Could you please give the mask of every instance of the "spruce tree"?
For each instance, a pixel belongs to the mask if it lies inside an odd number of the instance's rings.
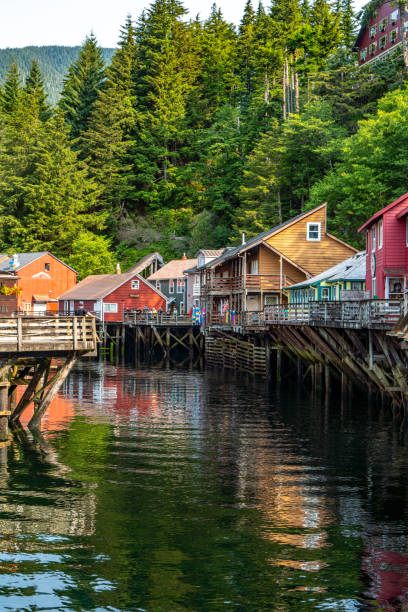
[[[7,72],[0,102],[2,111],[9,115],[17,111],[22,99],[22,81],[20,73],[15,62],[13,62]]]
[[[96,39],[92,33],[85,41],[80,51],[77,61],[71,65],[67,76],[64,81],[59,107],[63,112],[66,120],[70,128],[70,134],[72,139],[77,139],[84,132],[88,129],[90,119],[94,105],[100,91],[103,87],[105,76],[104,64],[100,50],[97,44]],[[81,148],[81,144],[79,141],[76,148]]]
[[[46,100],[47,97],[45,91],[43,78],[37,62],[34,58],[31,65],[30,71],[25,80],[25,86],[24,88],[26,93],[32,101],[34,103],[38,105],[40,117],[43,121],[50,117],[50,110]]]

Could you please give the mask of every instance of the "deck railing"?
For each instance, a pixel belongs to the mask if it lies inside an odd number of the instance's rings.
[[[362,328],[392,328],[401,316],[403,304],[401,300],[365,300],[363,301],[324,301],[295,304],[279,304],[265,307],[264,314],[264,324],[298,324],[337,327]]]
[[[83,317],[58,317],[19,316],[7,318],[0,317],[0,353],[21,353],[73,351],[94,351],[97,346],[96,322],[94,317],[87,316]]]
[[[189,315],[185,314],[154,313],[146,312],[148,313],[131,311],[124,311],[123,316],[123,322],[128,323],[142,325],[171,326],[176,326],[191,325],[192,321]]]
[[[228,292],[236,290],[240,290],[245,288],[250,291],[278,291],[296,282],[285,274],[282,275],[282,277],[278,274],[271,275],[263,274],[246,274],[245,280],[243,276],[231,277],[216,277],[210,280],[203,285],[203,292],[216,291],[223,291]]]

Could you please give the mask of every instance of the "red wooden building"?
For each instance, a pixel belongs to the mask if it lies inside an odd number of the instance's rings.
[[[143,310],[146,306],[149,310],[153,309],[166,311],[167,299],[161,292],[138,274],[131,271],[126,273],[98,275],[88,276],[74,287],[60,296],[59,301],[59,312],[72,315],[79,307],[81,302],[86,310],[94,313],[103,321],[122,321],[124,310]]]
[[[373,63],[384,60],[401,47],[401,28],[406,36],[408,21],[408,13],[406,12],[402,28],[400,22],[400,11],[396,2],[385,2],[373,11],[366,26],[361,27],[353,50],[358,52],[358,60],[360,66]]]
[[[1,279],[0,296],[0,313],[11,313],[17,311],[27,314],[33,313],[38,314],[58,310],[58,297],[76,284],[76,272],[69,266],[48,252],[34,252],[32,253],[22,253],[10,255],[6,254],[0,254],[0,275]],[[13,288],[13,293],[9,293],[8,289]]]
[[[371,217],[358,231],[366,231],[366,287],[372,298],[377,297],[381,299],[402,299],[404,290],[408,287],[407,279],[408,275],[408,192]]]

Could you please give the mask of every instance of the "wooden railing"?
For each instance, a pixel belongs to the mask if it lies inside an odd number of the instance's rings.
[[[223,291],[227,292],[236,290],[240,290],[245,288],[251,291],[279,291],[282,289],[295,283],[296,282],[285,274],[281,276],[278,274],[273,275],[261,274],[247,274],[244,281],[244,276],[232,277],[215,277],[203,285],[203,292],[214,291]]]
[[[148,312],[146,313],[141,313],[129,311],[125,311],[123,314],[123,322],[126,323],[141,325],[173,326],[193,325],[189,315],[185,314],[181,314],[155,313]]]
[[[0,317],[0,353],[34,353],[41,352],[54,353],[70,351],[90,352],[96,350],[98,340],[96,330],[96,322],[94,317],[56,317],[19,316],[7,318]]]
[[[365,300],[361,301],[312,302],[297,304],[278,304],[265,307],[264,311],[236,313],[228,311],[223,314],[209,313],[206,318],[206,326],[227,326],[262,327],[276,324],[321,326],[345,328],[358,328],[391,329],[396,325],[403,311],[403,302],[399,300]]]
[[[401,300],[366,300],[362,301],[323,301],[298,304],[281,304],[264,307],[264,324],[287,324],[296,325],[300,324],[318,326],[358,328],[392,328],[401,316],[403,304]]]

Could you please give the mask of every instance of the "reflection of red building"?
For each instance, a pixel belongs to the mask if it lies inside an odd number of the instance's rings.
[[[370,548],[365,551],[363,568],[371,579],[370,588],[366,596],[374,600],[381,610],[396,612],[397,610],[406,609],[403,605],[408,603],[408,554],[382,550],[379,548]]]

